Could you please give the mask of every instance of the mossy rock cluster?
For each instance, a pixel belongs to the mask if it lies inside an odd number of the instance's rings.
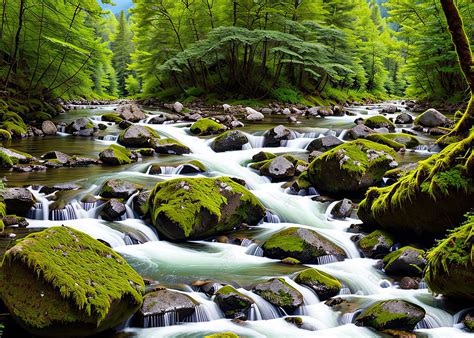
[[[207,118],[202,118],[197,121],[191,126],[190,131],[191,133],[195,135],[204,136],[223,133],[227,128],[223,125],[211,119]]]
[[[296,259],[303,263],[317,263],[318,257],[330,255],[334,255],[338,258],[343,259],[346,255],[343,249],[340,248],[329,240],[310,229],[294,227],[291,227],[273,234],[269,239],[265,241],[262,247],[265,257],[279,259],[283,259],[289,257]]]
[[[304,285],[312,289],[318,296],[321,301],[326,300],[338,294],[342,288],[341,282],[334,277],[329,274],[319,270],[312,268],[301,271],[301,272],[296,275],[295,282],[299,284]]]
[[[356,325],[369,326],[379,331],[390,330],[412,331],[419,322],[424,318],[426,313],[423,308],[415,304],[402,300],[393,299],[393,300],[379,301],[363,311],[356,319]]]
[[[426,282],[431,291],[448,297],[460,299],[466,301],[474,301],[474,250],[473,246],[474,240],[474,215],[470,214],[467,221],[461,226],[455,229],[444,239],[437,244],[427,255],[427,264],[424,276]]]
[[[270,303],[278,307],[282,307],[286,311],[292,312],[302,305],[304,300],[302,294],[296,289],[290,285],[282,278],[273,278],[269,280],[258,284],[253,288],[253,292],[257,294],[266,300]]]
[[[382,144],[386,145],[392,148],[397,151],[404,148],[408,148],[412,149],[417,147],[420,143],[418,139],[414,136],[409,134],[399,133],[380,134],[371,134],[366,137],[366,139]]]
[[[395,168],[397,164],[394,160],[396,154],[391,148],[371,141],[359,139],[339,146],[325,153],[314,160],[308,167],[308,178],[311,183],[320,193],[324,193],[338,197],[359,196],[363,195],[369,187],[379,184],[386,171]]]
[[[152,223],[163,236],[172,240],[180,240],[202,238],[228,231],[245,223],[255,226],[265,215],[265,209],[258,199],[244,187],[226,176],[217,178],[180,178],[158,183],[150,195],[148,204]]]
[[[365,224],[387,230],[401,238],[412,240],[430,241],[443,235],[454,224],[460,224],[463,220],[463,215],[471,209],[474,198],[474,154],[472,150],[474,146],[474,132],[469,137],[460,142],[449,145],[438,154],[432,156],[426,160],[420,161],[418,167],[401,178],[395,183],[390,186],[382,188],[372,188],[368,191],[365,199],[359,205],[358,216]]]
[[[79,231],[66,227],[53,227],[43,231],[27,236],[6,252],[0,269],[0,296],[15,320],[33,334],[51,336],[81,336],[95,334],[116,326],[128,318],[141,306],[144,284],[142,279],[120,256],[107,246]]]
[[[247,318],[247,313],[254,302],[251,298],[237,291],[236,289],[229,285],[227,285],[219,289],[216,294],[214,301],[224,313],[226,317],[231,319],[238,318]]]
[[[376,115],[378,116],[373,116],[366,119],[365,119],[363,123],[368,127],[372,129],[382,128],[386,128],[390,131],[394,131],[395,130],[395,126],[392,122],[382,115]]]

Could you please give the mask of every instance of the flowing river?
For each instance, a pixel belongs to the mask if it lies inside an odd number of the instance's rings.
[[[263,122],[249,124],[242,129],[250,141],[241,151],[216,153],[209,147],[213,139],[190,136],[189,124],[153,125],[144,120],[140,124],[149,126],[163,136],[175,138],[192,150],[192,154],[184,155],[186,160],[197,159],[206,166],[207,172],[196,176],[230,176],[244,179],[250,189],[268,209],[264,222],[258,226],[238,233],[244,239],[241,246],[214,242],[196,241],[179,244],[161,240],[154,229],[143,222],[133,211],[131,197],[127,204],[127,212],[121,221],[111,222],[100,219],[101,204],[81,202],[86,195],[97,195],[102,184],[109,178],[121,178],[151,188],[158,182],[184,176],[176,169],[170,168],[160,175],[148,175],[150,165],[177,160],[183,160],[183,156],[164,156],[144,157],[142,161],[131,165],[114,167],[100,166],[52,169],[42,172],[21,173],[0,171],[0,175],[6,176],[9,186],[28,186],[39,202],[28,216],[29,225],[26,229],[10,228],[0,242],[0,249],[5,247],[16,236],[47,227],[65,225],[75,228],[110,244],[144,279],[157,281],[165,287],[185,293],[200,304],[186,323],[177,323],[172,317],[148,318],[145,322],[146,328],[138,328],[126,323],[122,330],[131,337],[195,337],[229,330],[244,337],[290,337],[301,336],[324,337],[380,337],[378,332],[352,324],[358,310],[374,301],[395,298],[407,300],[423,307],[428,314],[415,330],[418,337],[451,337],[469,335],[460,329],[463,310],[451,307],[441,298],[432,296],[423,282],[418,290],[401,290],[396,282],[377,268],[377,260],[362,258],[351,238],[354,234],[346,231],[351,224],[358,223],[358,219],[332,220],[328,213],[333,204],[312,201],[312,196],[291,195],[280,183],[274,183],[247,166],[253,155],[263,150],[275,153],[290,153],[305,160],[309,154],[305,149],[313,139],[326,135],[345,136],[344,130],[353,126],[356,118],[378,114],[377,106],[349,107],[354,116],[307,119],[288,127],[295,131],[296,138],[287,142],[285,147],[263,149],[263,132],[287,120],[285,116],[277,116]],[[274,233],[289,226],[304,227],[314,229],[344,249],[348,258],[341,262],[335,262],[329,257],[320,261],[317,268],[338,278],[345,285],[338,297],[349,300],[355,307],[346,311],[336,311],[323,302],[311,290],[293,282],[291,277],[311,265],[285,265],[276,260],[263,257],[259,244]],[[80,138],[65,134],[59,136],[16,140],[10,146],[38,157],[51,149],[71,154],[95,156],[108,145],[116,142],[120,130],[112,123],[96,138]],[[249,290],[256,282],[276,276],[283,277],[304,296],[304,304],[294,313],[303,319],[305,327],[299,328],[283,319],[286,314]],[[235,322],[227,319],[210,297],[191,285],[198,280],[211,280],[221,284],[230,283],[255,301],[246,322]],[[82,190],[57,193],[54,201],[38,191],[42,186],[66,182],[80,185]],[[100,114],[112,112],[114,105],[75,110],[66,116],[71,120],[84,116],[100,121]],[[430,155],[429,147],[420,147],[416,150],[399,154],[398,163],[416,162]],[[160,111],[146,110],[151,117]],[[404,112],[405,107],[397,102],[398,107]],[[431,139],[421,137],[428,144]]]

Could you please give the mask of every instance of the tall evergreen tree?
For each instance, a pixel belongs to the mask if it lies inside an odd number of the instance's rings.
[[[118,83],[118,92],[122,95],[127,94],[125,86],[126,84],[126,79],[131,73],[129,66],[131,59],[131,55],[134,49],[132,39],[133,35],[124,11],[121,11],[120,16],[115,31],[114,37],[111,45],[111,49],[113,53],[113,65],[116,71],[116,75]]]

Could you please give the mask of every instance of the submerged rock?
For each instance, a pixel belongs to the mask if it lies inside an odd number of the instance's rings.
[[[241,185],[226,177],[217,178],[180,178],[158,183],[152,192],[149,199],[149,207],[152,223],[162,235],[171,240],[195,239],[219,234],[239,226],[243,223],[255,226],[265,215],[265,209],[255,196]]]
[[[118,138],[118,142],[122,145],[129,147],[147,147],[151,139],[155,138],[159,139],[160,137],[154,130],[149,127],[136,125],[132,125],[123,131]]]
[[[469,215],[467,221],[461,226],[452,231],[446,238],[438,243],[427,255],[427,264],[424,275],[425,280],[430,290],[438,294],[442,294],[447,297],[456,298],[466,301],[474,301],[474,258],[473,254],[474,232],[474,215]]]
[[[100,196],[107,198],[127,199],[131,196],[137,192],[142,189],[142,186],[140,185],[118,179],[111,179],[106,181],[102,187],[99,193]]]
[[[395,156],[395,152],[389,147],[366,140],[356,140],[339,146],[325,153],[314,160],[310,165],[308,169],[308,177],[311,182],[318,192],[338,196],[361,196],[369,187],[380,183],[386,171],[392,169],[398,165],[394,160]]]
[[[216,294],[214,301],[224,313],[227,318],[235,319],[233,318],[246,319],[247,317],[247,313],[254,302],[251,298],[239,292],[229,285],[227,285],[219,289]]]
[[[40,156],[42,157],[41,158],[45,160],[54,160],[54,162],[61,164],[66,164],[70,162],[72,157],[64,153],[57,151],[49,151]]]
[[[304,285],[312,289],[317,294],[319,299],[322,301],[326,300],[338,294],[342,288],[342,284],[335,278],[329,274],[319,270],[312,268],[301,271],[295,278],[295,282],[299,284]]]
[[[15,320],[31,333],[46,336],[85,336],[95,334],[114,327],[126,320],[141,306],[144,289],[143,280],[126,262],[123,258],[102,243],[79,231],[64,226],[55,227],[27,236],[6,252],[0,271],[0,296]]]
[[[414,248],[412,247],[406,246],[385,256],[383,260],[384,268],[385,272],[390,275],[413,276],[421,276],[426,264],[426,260],[424,257],[425,252],[423,250]]]
[[[36,200],[32,193],[27,189],[23,188],[7,188],[2,191],[2,195],[3,201],[6,206],[6,214],[13,214],[21,216],[26,216],[26,215],[36,203]]]
[[[207,118],[202,118],[196,122],[191,126],[190,131],[191,133],[196,135],[203,136],[215,134],[219,134],[225,131],[227,128],[223,125],[211,119]]]
[[[40,189],[40,193],[44,193],[47,195],[57,191],[67,191],[78,190],[82,187],[78,186],[80,185],[68,183],[63,183],[65,184],[56,184],[49,186],[44,186]]]
[[[303,297],[301,293],[297,290],[291,286],[282,278],[273,278],[267,281],[258,284],[253,288],[253,292],[257,294],[272,304],[278,307],[282,307],[286,311],[293,311],[303,304]]]
[[[402,300],[388,300],[377,302],[362,312],[356,319],[356,325],[369,326],[374,328],[379,331],[390,329],[412,331],[418,323],[424,318],[426,313],[423,308],[415,304]]]
[[[238,131],[228,131],[223,134],[219,136],[215,139],[211,145],[211,148],[216,152],[220,152],[233,151],[242,150],[242,146],[248,142],[248,138],[242,132]]]
[[[279,259],[283,259],[289,257],[294,258],[303,263],[318,263],[318,257],[330,255],[335,256],[339,259],[346,257],[344,250],[316,232],[305,228],[292,227],[276,233],[272,235],[269,239],[265,241],[262,247],[265,257]]]

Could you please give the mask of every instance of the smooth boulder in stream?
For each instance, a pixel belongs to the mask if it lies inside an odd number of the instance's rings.
[[[282,307],[286,311],[292,312],[302,305],[304,300],[302,294],[296,289],[290,285],[282,278],[273,278],[269,280],[258,284],[253,288],[253,292],[257,294],[272,304],[278,307]]]
[[[119,136],[118,141],[121,145],[129,147],[148,147],[149,143],[152,138],[161,138],[154,130],[149,127],[137,125],[132,125],[124,130]]]
[[[367,140],[358,140],[343,144],[326,152],[314,160],[310,165],[308,169],[308,177],[313,186],[321,193],[337,196],[360,196],[371,186],[379,184],[386,171],[394,168],[398,165],[394,159],[396,155],[392,149],[386,146]]]
[[[277,259],[284,259],[290,257],[298,260],[303,263],[317,263],[320,256],[333,256],[339,260],[346,257],[345,251],[315,231],[305,228],[291,227],[274,234],[268,239],[264,243],[262,247],[265,257]]]
[[[51,336],[84,336],[96,334],[119,325],[137,311],[143,301],[144,285],[142,278],[128,265],[124,259],[107,246],[87,235],[74,229],[62,226],[48,229],[28,236],[6,251],[0,271],[0,297],[15,320],[28,331],[36,335]]]
[[[215,139],[211,145],[211,148],[216,152],[220,152],[233,151],[242,150],[242,146],[248,143],[248,139],[246,135],[239,131],[228,131],[223,134],[219,136]]]
[[[247,313],[254,302],[251,298],[237,291],[236,289],[229,285],[227,285],[219,289],[217,292],[214,300],[219,307],[224,313],[226,317],[232,319],[236,318],[243,319],[247,318]]]
[[[326,300],[338,294],[342,288],[341,282],[329,274],[319,270],[312,268],[301,271],[295,278],[295,282],[302,285],[306,286],[313,290],[318,296],[321,301]]]
[[[172,240],[181,240],[203,238],[229,231],[243,224],[256,225],[265,215],[265,209],[258,199],[244,187],[226,176],[216,178],[180,178],[158,183],[150,195],[148,204],[152,223],[163,236]]]
[[[36,200],[32,193],[28,189],[22,188],[7,188],[2,193],[3,200],[6,206],[6,211],[10,214],[14,214],[22,216],[26,216],[27,212],[36,204]]]

